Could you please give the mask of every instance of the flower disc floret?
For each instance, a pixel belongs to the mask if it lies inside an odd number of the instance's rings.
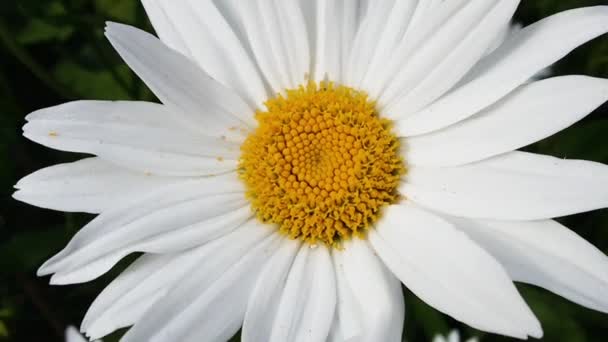
[[[277,224],[280,231],[294,239],[301,239],[312,244],[322,243],[332,246],[339,245],[340,241],[356,236],[363,236],[378,218],[383,206],[396,202],[399,197],[397,190],[400,179],[404,172],[404,164],[399,155],[399,140],[391,132],[391,121],[379,117],[374,102],[370,101],[365,93],[329,82],[318,84],[311,82],[305,86],[286,91],[286,95],[280,95],[266,102],[267,110],[256,113],[259,126],[249,136],[241,147],[240,174],[247,187],[247,195],[258,218],[263,221]]]

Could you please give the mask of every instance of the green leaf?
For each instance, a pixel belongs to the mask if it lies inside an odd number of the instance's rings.
[[[118,20],[122,22],[126,22],[130,23],[135,21],[136,17],[138,2],[134,1],[114,0],[96,0],[95,5],[98,9],[98,10],[111,16],[113,20]]]
[[[6,325],[3,321],[0,320],[0,338],[5,338],[9,337],[9,333],[8,329]]]
[[[69,61],[60,63],[55,69],[54,74],[61,84],[64,84],[84,98],[104,100],[116,100],[129,98],[129,94],[119,85],[114,76],[109,70],[92,70],[83,66]],[[130,72],[127,66],[122,65],[115,68],[119,75],[129,75]]]
[[[18,42],[24,45],[28,45],[52,41],[66,41],[74,32],[74,27],[62,25],[54,25],[37,18],[34,18],[29,21],[26,27],[21,31],[17,37]]]

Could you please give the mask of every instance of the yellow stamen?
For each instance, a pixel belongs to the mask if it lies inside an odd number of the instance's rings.
[[[396,202],[399,197],[396,189],[405,170],[403,161],[399,156],[399,140],[391,132],[391,122],[378,116],[374,102],[370,101],[365,93],[346,87],[327,82],[318,84],[310,82],[305,86],[286,91],[286,96],[279,95],[266,103],[267,111],[260,111],[255,114],[260,126],[248,136],[241,148],[240,175],[247,187],[247,195],[259,219],[263,221],[277,224],[281,232],[294,239],[301,239],[313,245],[321,243],[338,248],[340,241],[356,236],[362,237],[377,219],[383,206]]]

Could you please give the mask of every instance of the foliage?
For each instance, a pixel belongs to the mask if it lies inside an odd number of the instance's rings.
[[[104,22],[108,20],[127,23],[152,31],[138,0],[20,0],[0,2],[0,170],[0,341],[61,341],[64,327],[70,324],[78,325],[87,307],[99,292],[129,261],[123,262],[107,275],[90,283],[76,286],[54,287],[47,285],[48,279],[35,277],[36,268],[47,258],[59,250],[82,225],[92,218],[88,215],[59,213],[27,206],[11,199],[12,187],[19,178],[45,166],[77,159],[74,155],[53,151],[27,141],[21,137],[21,128],[26,114],[34,110],[75,99],[154,100],[151,94],[118,57],[103,36]],[[608,335],[608,316],[575,305],[546,291],[528,286],[520,286],[521,292],[542,321],[547,341],[599,341]],[[570,158],[582,158],[608,163],[608,147],[605,137],[608,130],[608,106],[604,106],[577,125],[533,146],[529,150]],[[468,336],[481,336],[483,341],[505,341],[509,339],[478,332],[461,325],[431,308],[406,291],[407,314],[405,327],[409,341],[428,341],[437,332],[444,333],[457,326]],[[553,74],[585,74],[608,78],[608,38],[604,37],[584,46],[553,67]],[[565,218],[564,222],[604,251],[608,253],[608,215],[605,211]],[[601,3],[593,0],[536,0],[524,2],[518,12],[517,19],[526,25],[561,10]],[[120,332],[106,339],[111,342],[119,340]]]

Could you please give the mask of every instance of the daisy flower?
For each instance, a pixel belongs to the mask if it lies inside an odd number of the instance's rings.
[[[29,114],[23,135],[53,149],[94,155],[74,163],[54,166],[30,175],[18,183],[15,198],[44,208],[100,214],[39,269],[39,275],[52,275],[51,284],[76,284],[97,278],[130,253],[144,253],[99,295],[84,318],[81,329],[94,339],[131,325],[122,341],[226,341],[242,327],[242,341],[400,341],[405,313],[401,284],[436,309],[477,329],[524,339],[543,336],[541,326],[516,289],[513,281],[538,285],[589,308],[608,313],[608,260],[601,252],[552,218],[608,207],[608,167],[597,163],[515,151],[574,124],[608,99],[608,80],[582,76],[564,76],[529,82],[534,75],[580,45],[608,31],[608,6],[581,8],[560,13],[522,29],[488,54],[511,21],[519,0],[394,1],[270,0],[241,1],[143,0],[159,39],[134,27],[109,22],[105,35],[123,58],[163,103],[78,101]]]
[[[461,340],[459,332],[456,330],[452,330],[447,336],[437,335],[433,338],[432,342],[460,342]],[[465,341],[466,342],[476,342],[480,341],[476,338],[471,338]]]

